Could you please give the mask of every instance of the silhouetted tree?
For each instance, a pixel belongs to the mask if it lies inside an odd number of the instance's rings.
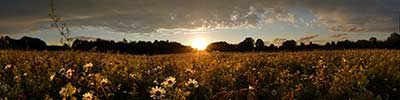
[[[297,44],[295,40],[288,40],[284,42],[283,42],[282,46],[280,48],[284,49],[282,50],[287,50],[291,51],[296,50],[296,44]]]
[[[137,42],[135,41],[128,43],[127,40],[123,40],[118,42],[108,40],[96,39],[95,41],[75,40],[72,47],[75,50],[88,51],[93,50],[91,51],[104,52],[117,52],[135,54],[159,54],[176,53],[180,53],[189,52],[193,49],[189,47],[181,45],[181,44],[176,42],[162,41],[155,40],[153,43],[149,41],[139,41]]]
[[[219,51],[223,52],[230,51],[237,51],[237,50],[234,45],[228,44],[227,42],[223,41],[219,42],[217,42],[209,44],[207,47],[206,51]]]
[[[307,50],[306,45],[302,42],[301,42],[298,48],[298,50]]]
[[[26,37],[25,36],[18,40],[11,39],[10,37],[6,36],[2,36],[0,39],[0,47],[3,49],[10,49],[27,50],[45,50],[46,48],[46,44],[45,42],[41,40],[36,38]]]
[[[385,44],[386,48],[395,49],[400,49],[400,35],[397,33],[392,33],[387,39],[385,42]]]
[[[369,40],[370,49],[371,48],[381,48],[378,46],[378,42],[377,38],[373,37],[372,36]]]
[[[254,39],[250,37],[246,37],[248,38],[244,38],[246,39],[244,40],[238,44],[238,49],[239,47],[240,51],[250,51],[254,50],[255,45],[254,44]]]
[[[148,55],[157,54],[182,53],[194,51],[194,49],[188,46],[185,46],[177,42],[173,42],[160,40],[156,40],[152,42],[148,41],[132,41],[128,42],[128,40],[124,39],[121,41],[105,40],[101,39],[91,40],[75,40],[72,45],[71,48],[67,45],[61,46],[47,46],[45,42],[39,39],[35,38],[27,37],[23,37],[17,40],[11,38],[7,36],[0,36],[0,49],[30,50],[74,50],[85,51],[108,52],[126,53],[133,54],[150,54]],[[347,40],[334,42],[327,42],[324,46],[316,44],[311,42],[308,44],[301,42],[299,46],[297,46],[297,42],[293,40],[284,41],[279,48],[273,44],[266,47],[262,39],[258,39],[255,41],[251,37],[246,38],[238,44],[230,44],[224,41],[211,43],[211,44],[207,46],[206,51],[213,52],[213,51],[228,52],[236,52],[261,51],[275,51],[284,50],[288,51],[301,50],[325,50],[348,49],[368,49],[381,48],[396,49],[400,49],[400,35],[397,33],[392,33],[385,41],[381,41],[374,37],[372,37],[368,40],[358,40],[355,42]]]
[[[277,51],[278,49],[278,47],[273,44],[271,44],[267,47],[267,51]]]
[[[261,39],[257,39],[255,44],[255,48],[257,51],[261,51],[265,50],[265,45],[263,40]]]
[[[354,46],[356,45],[351,41],[347,40],[343,41],[338,41],[336,45],[337,48],[340,49],[347,49],[356,48]]]
[[[309,50],[314,50],[319,49],[323,46],[321,46],[317,44],[315,44],[311,42],[309,42],[309,44],[305,47]]]

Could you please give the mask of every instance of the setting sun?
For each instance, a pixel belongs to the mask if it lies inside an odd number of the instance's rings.
[[[197,38],[193,40],[191,46],[196,49],[201,50],[202,50],[206,49],[207,45],[206,41],[202,38]]]

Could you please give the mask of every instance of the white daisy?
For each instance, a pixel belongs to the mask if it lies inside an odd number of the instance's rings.
[[[167,87],[172,87],[176,82],[176,78],[175,78],[171,76],[166,79],[165,80],[163,83],[161,83],[162,86]]]
[[[151,97],[154,99],[161,99],[166,96],[164,95],[166,92],[163,88],[156,86],[157,87],[152,87],[150,91]]]
[[[93,100],[94,98],[92,93],[90,92],[85,92],[87,93],[83,94],[83,96],[82,100]]]
[[[7,64],[5,67],[5,69],[8,69],[12,67],[12,65],[11,64]]]
[[[192,87],[197,88],[199,86],[198,82],[194,79],[189,79],[189,81],[185,83],[186,86],[190,87],[194,88]]]
[[[100,82],[101,85],[104,85],[109,83],[109,82],[107,78],[103,78]]]
[[[66,72],[65,76],[69,79],[72,77],[74,70],[72,69],[68,69]]]

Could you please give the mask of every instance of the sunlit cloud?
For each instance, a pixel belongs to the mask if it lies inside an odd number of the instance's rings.
[[[79,0],[57,0],[57,13],[72,27],[84,27],[89,26],[98,28],[107,27],[110,32],[132,34],[165,34],[169,33],[174,34],[193,34],[205,31],[224,29],[253,28],[259,28],[263,25],[284,22],[282,23],[293,25],[301,23],[310,28],[315,27],[324,27],[333,32],[391,32],[396,30],[396,14],[395,10],[399,8],[400,1],[396,0],[325,0],[321,1],[309,0],[141,0],[137,1],[121,0],[95,0],[87,0],[83,1]],[[24,2],[17,0],[8,0],[0,2],[0,33],[8,34],[25,33],[43,29],[43,26],[50,24],[47,17],[48,11],[48,1],[44,0],[39,1],[33,0],[24,0]],[[304,9],[310,12],[311,16],[316,16],[310,20],[306,20],[295,13],[292,9]],[[200,31],[196,29],[200,27],[205,29]]]
[[[318,34],[312,34],[314,35],[306,36],[302,37],[298,39],[298,42],[309,42],[313,39],[319,36]]]

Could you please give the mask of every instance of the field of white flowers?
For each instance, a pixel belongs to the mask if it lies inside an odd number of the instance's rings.
[[[229,100],[264,100],[268,99],[299,100],[337,100],[350,99],[361,100],[400,99],[400,51],[392,50],[348,50],[344,51],[320,51],[298,52],[260,53],[197,53],[166,55],[148,56],[67,51],[48,52],[44,51],[0,51],[0,98],[5,100],[24,99],[43,99],[47,100],[74,99],[94,100],[99,99],[120,99],[147,100],[151,99],[182,100]]]

